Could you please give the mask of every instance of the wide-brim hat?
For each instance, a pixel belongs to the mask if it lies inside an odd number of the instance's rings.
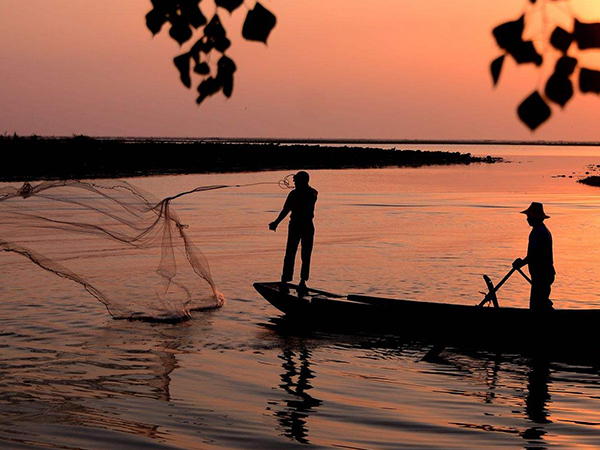
[[[540,219],[546,219],[551,217],[547,215],[546,215],[543,209],[543,204],[536,202],[532,202],[530,206],[525,210],[520,212],[524,214],[525,214],[529,217]]]

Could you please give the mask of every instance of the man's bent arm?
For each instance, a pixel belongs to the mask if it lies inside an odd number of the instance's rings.
[[[291,193],[289,194],[287,198],[282,210],[281,211],[279,215],[275,221],[271,222],[270,227],[272,229],[276,228],[283,219],[290,213],[291,209],[291,202],[290,197]]]

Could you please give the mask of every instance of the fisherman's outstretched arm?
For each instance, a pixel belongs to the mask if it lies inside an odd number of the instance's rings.
[[[276,219],[276,220],[270,223],[269,225],[269,229],[275,231],[276,231],[277,227],[282,220],[288,215],[291,210],[291,193],[290,193],[287,198],[282,210],[281,211],[279,215]]]

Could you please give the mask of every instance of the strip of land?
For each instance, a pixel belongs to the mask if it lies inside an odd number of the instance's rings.
[[[189,174],[293,170],[401,167],[416,167],[430,165],[485,163],[500,162],[502,158],[482,157],[473,156],[469,153],[371,148],[355,146],[334,146],[298,144],[231,142],[208,140],[136,139],[95,138],[84,136],[62,137],[51,137],[3,135],[0,139],[4,155],[10,155],[0,167],[0,181],[22,181],[67,179],[133,177],[167,174]]]
[[[600,141],[572,141],[530,140],[526,141],[510,140],[496,140],[492,139],[478,140],[424,139],[369,139],[317,138],[313,139],[307,138],[288,138],[284,139],[264,138],[224,138],[216,137],[214,138],[201,138],[202,141],[223,142],[279,143],[286,144],[294,143],[299,144],[345,144],[378,145],[408,145],[412,146],[425,145],[445,145],[468,146],[472,145],[485,146],[571,146],[594,147],[600,147]],[[198,140],[195,138],[185,138],[191,140]]]
[[[589,176],[585,178],[578,180],[576,180],[580,183],[585,184],[591,186],[600,187],[600,176],[594,175],[593,176]]]

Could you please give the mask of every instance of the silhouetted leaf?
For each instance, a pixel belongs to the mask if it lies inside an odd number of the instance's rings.
[[[224,37],[214,41],[214,48],[220,52],[222,53],[226,51],[226,49],[230,47],[231,43],[231,42],[228,38]]]
[[[494,60],[491,64],[491,72],[493,79],[493,84],[496,85],[498,81],[503,64],[506,55],[502,55]]]
[[[175,40],[181,45],[192,37],[192,31],[188,23],[181,19],[175,20],[177,21],[172,21],[172,25],[169,33],[171,37]]]
[[[200,104],[208,97],[213,95],[221,89],[221,85],[218,80],[212,77],[209,77],[200,83],[198,87],[199,96],[196,101]]]
[[[150,0],[152,4],[155,8],[160,9],[166,10],[172,2],[172,0]]]
[[[188,24],[195,28],[199,28],[207,23],[207,19],[202,13],[198,6],[199,0],[180,0],[180,5],[182,17]]]
[[[204,36],[198,40],[192,47],[190,51],[195,58],[195,55],[199,55],[200,50],[206,54],[207,54],[211,51],[213,47],[213,43],[205,36]]]
[[[206,75],[210,73],[210,69],[209,65],[205,62],[195,64],[194,71],[195,72],[201,75]]]
[[[243,2],[243,0],[215,0],[216,5],[222,7],[226,9],[231,13],[232,12],[240,6]]]
[[[521,41],[521,42],[511,47],[507,50],[515,60],[518,64],[527,63],[533,63],[537,66],[541,65],[543,60],[542,56],[538,53],[532,41]]]
[[[523,122],[533,131],[550,117],[551,111],[549,107],[536,90],[520,104],[517,110],[519,118]]]
[[[233,76],[231,77],[223,80],[222,85],[223,94],[228,98],[230,98],[232,94],[233,86]]]
[[[548,80],[545,89],[545,94],[547,98],[562,107],[570,100],[573,95],[573,86],[568,76],[563,73],[554,73]]]
[[[206,26],[204,30],[205,35],[210,39],[218,40],[226,36],[226,32],[221,23],[219,18],[216,13],[211,20]]]
[[[153,5],[155,10],[159,11],[165,15],[166,16],[167,15],[174,10],[174,8],[172,0],[151,0],[152,5]]]
[[[532,41],[523,41],[522,36],[524,28],[524,16],[521,16],[518,20],[505,23],[494,28],[493,34],[499,46],[511,54],[517,63],[534,63],[539,66],[542,62],[542,57],[537,51]]]
[[[499,46],[508,51],[513,47],[520,44],[522,41],[522,35],[524,28],[524,14],[518,20],[504,23],[493,29],[493,34]]]
[[[245,39],[255,41],[266,42],[269,35],[276,23],[276,17],[259,3],[257,2],[253,10],[248,11],[243,27],[242,34]]]
[[[208,25],[205,27],[204,32],[207,39],[204,42],[204,47],[203,51],[206,53],[213,48],[223,53],[231,44],[230,40],[226,36],[226,32],[221,23],[219,17],[215,14]],[[205,51],[206,48],[208,51]]]
[[[576,58],[564,56],[557,60],[555,68],[555,73],[561,73],[570,76],[574,71],[576,67],[578,62]]]
[[[190,53],[185,53],[174,58],[174,63],[180,73],[180,77],[182,82],[185,86],[189,88],[191,87],[190,68]]]
[[[565,53],[566,53],[573,41],[574,37],[573,35],[562,28],[557,26],[553,32],[550,39],[551,44],[557,49]]]
[[[165,13],[155,8],[149,12],[146,16],[146,22],[147,28],[151,31],[154,36],[159,33],[162,27],[167,21],[167,17]]]
[[[219,60],[217,64],[218,69],[217,78],[222,87],[223,93],[228,98],[231,96],[233,88],[233,75],[236,70],[236,65],[231,59],[226,56],[222,56]]]
[[[600,48],[600,23],[583,23],[575,19],[574,36],[576,41],[577,41],[579,49]]]
[[[592,92],[593,93],[600,94],[600,71],[583,68],[581,68],[579,76],[579,88],[582,93]]]
[[[191,48],[189,52],[190,56],[194,60],[196,64],[199,64],[200,62],[200,48],[195,43]]]

